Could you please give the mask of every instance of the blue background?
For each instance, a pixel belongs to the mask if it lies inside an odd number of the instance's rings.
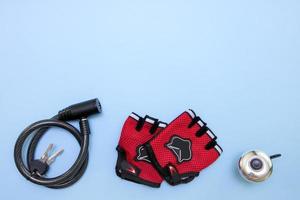
[[[1,126],[0,149],[0,199],[58,200],[63,199],[162,199],[296,199],[300,196],[299,183],[300,102],[299,90],[300,86],[300,2],[296,0],[207,1],[147,0],[76,1],[66,0],[26,1],[0,0],[0,122]],[[218,141],[225,151],[214,165],[203,171],[197,179],[190,184],[173,187],[163,183],[160,189],[154,189],[122,180],[115,175],[116,147],[122,125],[129,113],[134,111],[142,115],[148,114],[168,122],[188,108],[193,108],[209,125],[219,137]],[[103,105],[103,114],[91,118],[90,122],[92,131],[90,150],[90,162],[86,173],[78,183],[66,189],[53,190],[27,182],[18,172],[13,161],[13,146],[20,132],[32,122],[50,117],[63,107],[98,96]],[[281,152],[283,157],[274,161],[274,175],[264,183],[256,184],[247,183],[238,176],[236,168],[237,160],[242,153],[252,149],[261,149],[270,154]],[[49,176],[58,175],[71,166],[79,150],[78,145],[72,137],[60,130],[53,130],[43,138],[38,148],[38,157],[49,143],[55,143],[56,149],[65,148],[64,154],[58,158],[51,168]]]

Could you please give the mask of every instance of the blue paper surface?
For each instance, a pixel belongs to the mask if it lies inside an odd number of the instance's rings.
[[[135,0],[123,1],[119,0],[103,1],[90,0],[84,1],[28,1],[0,0],[0,123],[1,127],[0,146],[0,199],[29,199],[33,200],[88,199],[190,199],[244,199],[298,199],[300,194],[299,185],[300,99],[300,2],[295,0],[279,1],[233,1],[194,1],[163,0],[139,1]],[[206,169],[191,183],[173,188],[164,182],[159,190],[125,181],[116,176],[114,170],[117,154],[115,150],[124,119],[133,111],[141,115],[147,114],[168,122],[190,107],[205,120],[218,137],[218,141],[225,151],[211,167]],[[73,186],[62,190],[54,190],[33,184],[20,175],[14,164],[13,150],[16,139],[24,128],[37,120],[49,118],[66,106],[98,96],[103,106],[103,113],[90,119],[91,129],[90,162],[86,172],[80,181]],[[252,149],[261,149],[270,154],[282,153],[282,158],[274,160],[274,173],[267,181],[259,184],[250,184],[240,178],[236,169],[239,156],[244,152]],[[41,141],[37,150],[38,158],[49,143],[54,143],[57,149],[64,148],[65,152],[51,166],[49,177],[58,175],[68,169],[76,158],[80,148],[73,137],[64,131],[53,129]]]

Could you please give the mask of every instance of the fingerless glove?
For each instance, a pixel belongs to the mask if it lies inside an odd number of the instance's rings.
[[[210,165],[219,157],[222,152],[221,148],[216,141],[217,138],[213,132],[207,127],[206,123],[191,110],[188,110],[180,115],[174,120],[170,124],[151,139],[145,145],[148,155],[148,157],[152,164],[160,174],[169,184],[174,185],[190,182],[192,180],[198,175],[200,171]]]
[[[127,180],[146,185],[153,187],[159,187],[163,179],[160,175],[151,164],[151,161],[149,160],[147,152],[143,145],[146,142],[154,136],[159,132],[165,127],[166,127],[166,123],[161,122],[156,119],[149,116],[146,116],[143,118],[134,113],[132,113],[127,119],[124,124],[122,130],[121,134],[117,148],[118,153],[118,157],[116,167],[116,174],[120,177]]]

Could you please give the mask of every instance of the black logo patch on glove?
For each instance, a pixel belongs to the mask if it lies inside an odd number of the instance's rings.
[[[191,141],[187,139],[180,138],[179,136],[173,136],[170,141],[166,144],[166,147],[170,149],[174,153],[177,158],[177,161],[180,163],[191,160],[192,156],[191,147]]]
[[[139,146],[136,151],[137,151],[137,153],[136,160],[141,161],[145,161],[151,163],[151,161],[149,159],[148,154],[144,146]]]

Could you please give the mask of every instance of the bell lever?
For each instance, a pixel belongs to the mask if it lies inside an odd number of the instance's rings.
[[[275,155],[271,155],[270,158],[271,159],[273,159],[278,158],[282,156],[281,154],[273,154]]]

